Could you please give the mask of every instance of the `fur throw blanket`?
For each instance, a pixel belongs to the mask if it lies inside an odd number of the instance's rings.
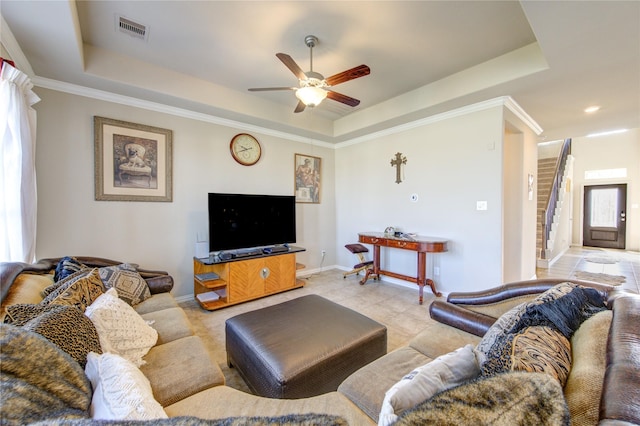
[[[0,324],[0,396],[1,424],[6,425],[21,425],[51,419],[67,419],[88,418],[92,394],[91,385],[79,364],[66,353],[41,335],[12,325]]]

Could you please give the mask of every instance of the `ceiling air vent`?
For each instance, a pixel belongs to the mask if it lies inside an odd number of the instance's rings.
[[[117,16],[117,20],[116,23],[119,31],[123,33],[127,34],[133,37],[141,39],[146,41],[148,38],[148,28],[144,25],[133,21],[122,16]]]

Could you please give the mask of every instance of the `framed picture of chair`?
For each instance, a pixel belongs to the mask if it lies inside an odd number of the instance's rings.
[[[300,154],[295,154],[295,198],[297,203],[320,203],[321,177],[321,158]]]
[[[172,202],[172,130],[96,116],[94,116],[95,187],[95,199],[102,201],[145,201]]]

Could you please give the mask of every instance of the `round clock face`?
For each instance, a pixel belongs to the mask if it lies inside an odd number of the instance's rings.
[[[261,147],[258,141],[253,136],[243,133],[237,135],[231,140],[230,147],[230,151],[234,159],[240,164],[248,166],[257,163],[261,156]]]

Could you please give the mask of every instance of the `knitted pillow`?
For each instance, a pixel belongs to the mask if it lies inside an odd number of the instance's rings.
[[[130,306],[118,297],[117,291],[111,288],[86,309],[85,314],[95,326],[104,352],[110,352],[120,355],[134,364],[138,367],[144,364],[143,357],[157,341],[158,335],[157,331],[148,325],[140,315]]]
[[[85,370],[87,376],[91,382],[94,391],[91,404],[91,414],[93,419],[100,420],[150,420],[168,417],[161,406],[154,398],[149,381],[137,367],[125,359],[117,355],[108,353],[101,355],[90,352]]]
[[[125,263],[120,265],[100,268],[99,271],[100,277],[107,288],[116,288],[119,297],[130,305],[134,306],[151,297],[151,294],[148,285],[133,265]]]
[[[35,332],[43,336],[67,353],[80,364],[83,368],[86,364],[87,354],[90,352],[102,353],[101,347],[98,335],[95,328],[91,322],[81,311],[74,307],[65,305],[54,305],[38,316],[27,322],[23,325],[23,329]]]

